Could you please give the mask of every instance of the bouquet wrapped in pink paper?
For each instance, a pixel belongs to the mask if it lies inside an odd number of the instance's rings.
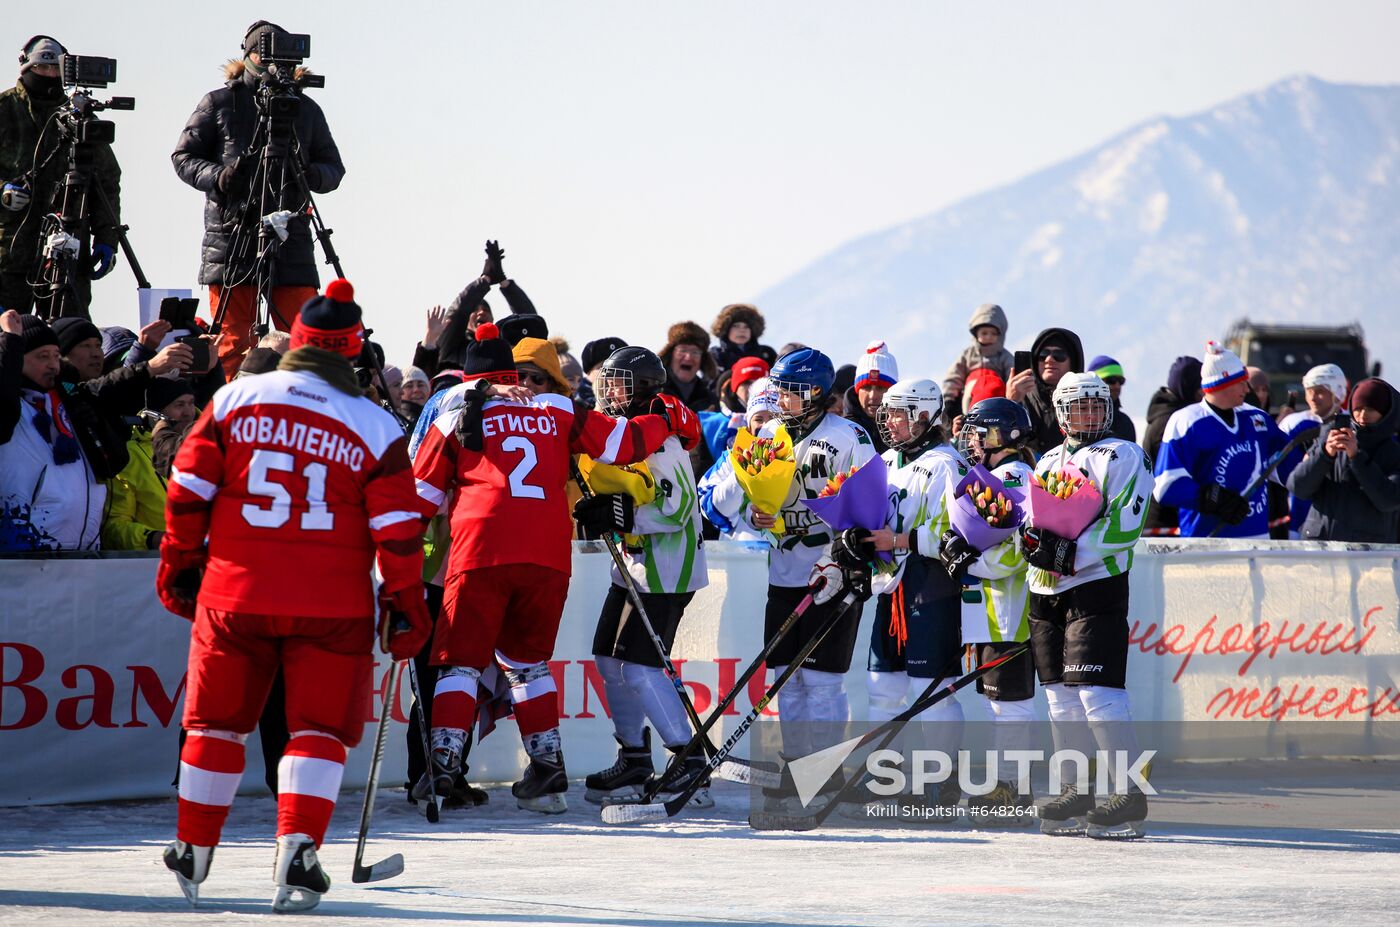
[[[837,532],[857,527],[873,531],[885,526],[889,502],[886,464],[880,456],[874,456],[863,465],[838,473],[830,478],[818,497],[804,500],[805,505],[820,519]],[[882,563],[892,563],[890,552],[881,552],[878,556]]]
[[[1029,491],[1027,524],[1071,540],[1077,539],[1084,529],[1098,517],[1103,505],[1103,497],[1098,487],[1076,466],[1069,464],[1059,470],[1034,477]]]
[[[952,498],[947,502],[950,525],[967,543],[981,551],[990,549],[1008,538],[1024,521],[1023,495],[1006,488],[1002,481],[981,465],[977,465],[951,489]]]

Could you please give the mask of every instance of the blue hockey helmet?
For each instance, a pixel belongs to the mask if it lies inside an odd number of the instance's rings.
[[[824,409],[835,379],[835,369],[829,357],[822,352],[813,348],[801,347],[788,352],[777,359],[768,373],[769,380],[779,391],[794,394],[802,400],[800,410],[784,412],[780,403],[779,417],[786,421],[797,421],[807,418],[814,408]]]
[[[986,454],[1010,448],[1022,448],[1032,435],[1032,425],[1028,411],[1022,404],[1003,397],[994,397],[977,402],[964,416],[958,436],[958,448],[969,462],[976,464],[981,462]]]

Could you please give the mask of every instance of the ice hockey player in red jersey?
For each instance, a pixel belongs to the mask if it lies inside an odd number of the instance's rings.
[[[572,527],[565,491],[572,453],[585,453],[603,463],[630,463],[645,459],[675,433],[688,450],[700,441],[696,415],[672,397],[658,397],[653,413],[619,420],[577,407],[563,395],[544,394],[520,401],[512,352],[493,324],[481,325],[467,351],[460,407],[439,417],[419,448],[413,466],[427,515],[447,504],[451,535],[444,604],[432,644],[432,664],[442,667],[432,698],[431,768],[415,786],[415,794],[426,796],[430,774],[439,792],[445,792],[460,765],[465,736],[474,716],[481,673],[494,659],[509,682],[513,707],[530,764],[512,790],[521,808],[544,813],[565,812],[567,781],[560,737],[556,687],[548,668],[571,577]],[[630,530],[630,511],[618,506],[616,530]]]
[[[382,583],[379,596],[381,638],[396,660],[411,657],[426,641],[430,628],[421,581],[423,525],[404,434],[395,418],[363,396],[349,358],[359,356],[362,340],[361,314],[348,281],[336,280],[303,307],[292,331],[292,348],[274,372],[238,380],[218,392],[180,448],[170,478],[157,590],[167,609],[193,621],[183,723],[189,734],[181,753],[177,838],[164,855],[190,901],[195,902],[244,769],[244,742],[256,724],[279,666],[284,674],[289,742],[280,763],[274,910],[285,911],[313,908],[331,883],[316,859],[338,794],[347,750],[359,743],[371,690],[375,600],[371,572],[377,552]]]

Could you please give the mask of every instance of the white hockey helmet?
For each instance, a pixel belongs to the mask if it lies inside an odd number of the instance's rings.
[[[1337,408],[1343,407],[1346,401],[1348,389],[1348,384],[1346,376],[1339,366],[1335,364],[1328,363],[1313,367],[1304,376],[1302,381],[1304,388],[1321,387],[1328,389],[1335,398]]]
[[[917,445],[930,428],[935,427],[943,408],[943,399],[940,387],[935,381],[925,378],[899,380],[884,393],[877,415],[877,427],[882,441],[889,447],[903,448]],[[891,434],[888,423],[889,413],[898,410],[907,414],[910,427],[910,437],[904,441],[896,441]],[[917,427],[921,421],[925,423],[923,428]]]
[[[1063,433],[1068,436],[1085,440],[1096,440],[1110,433],[1114,411],[1111,393],[1107,384],[1096,374],[1084,372],[1070,372],[1063,376],[1055,388],[1052,397],[1057,421]]]

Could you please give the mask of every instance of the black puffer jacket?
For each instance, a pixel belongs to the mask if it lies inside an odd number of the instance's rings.
[[[1062,443],[1064,438],[1058,423],[1053,403],[1053,387],[1043,381],[1039,373],[1040,365],[1036,359],[1044,345],[1052,340],[1066,346],[1070,355],[1070,372],[1084,372],[1085,360],[1081,340],[1073,331],[1063,328],[1047,328],[1038,335],[1032,344],[1031,355],[1035,370],[1036,386],[1023,400],[1032,421],[1033,436],[1028,446],[1038,456]]]
[[[1288,489],[1297,497],[1311,501],[1312,507],[1301,529],[1302,539],[1383,543],[1395,543],[1400,525],[1400,443],[1396,436],[1400,426],[1400,394],[1391,386],[1391,409],[1376,425],[1356,428],[1358,451],[1353,459],[1342,453],[1330,458],[1325,451],[1326,440],[1336,421],[1325,424],[1308,453],[1288,477]]]
[[[228,80],[223,87],[204,96],[182,132],[171,160],[181,180],[206,194],[205,224],[199,280],[200,284],[230,285],[252,281],[252,271],[257,252],[257,220],[260,213],[258,191],[248,191],[255,169],[258,152],[248,153],[257,126],[256,81],[239,60],[224,69]],[[313,99],[302,94],[294,128],[309,189],[315,194],[332,192],[340,185],[345,169],[321,108]],[[282,192],[284,207],[299,213],[289,224],[289,237],[276,251],[273,285],[320,286],[309,219],[304,213],[304,198],[290,174]],[[224,166],[233,164],[242,155],[244,163],[228,197],[218,191],[217,180]],[[233,237],[241,222],[246,233]]]
[[[1154,467],[1162,442],[1167,423],[1173,413],[1191,403],[1179,396],[1168,387],[1162,386],[1150,398],[1147,414],[1147,426],[1142,444],[1148,465]],[[1160,534],[1179,527],[1179,515],[1177,507],[1160,505],[1153,496],[1149,494],[1148,511],[1144,525],[1144,533]]]

